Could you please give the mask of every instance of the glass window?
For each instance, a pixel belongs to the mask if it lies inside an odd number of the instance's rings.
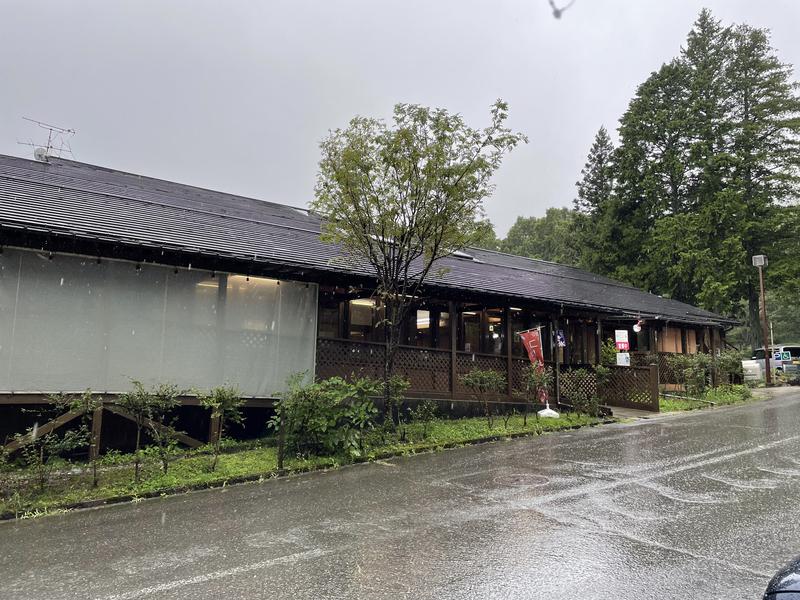
[[[375,338],[375,330],[376,304],[374,299],[368,298],[361,298],[350,301],[349,310],[349,339],[357,340],[370,341]]]
[[[421,309],[416,311],[415,325],[415,334],[414,345],[421,347],[430,347],[432,344],[432,331],[431,312],[428,310],[423,310]]]
[[[522,340],[518,333],[534,328],[533,320],[533,316],[529,311],[513,307],[509,309],[509,316],[511,324],[512,338],[512,353],[516,356],[527,356]],[[545,339],[543,336],[543,344]]]
[[[486,353],[498,355],[505,354],[506,327],[505,314],[504,309],[501,308],[497,309],[486,309],[486,327],[483,338],[484,342],[482,350]]]
[[[340,298],[336,294],[335,290],[329,288],[327,289],[320,289],[319,316],[319,336],[326,338],[342,338],[341,323],[341,318],[342,306]]]
[[[445,311],[440,311],[438,314],[436,333],[436,347],[442,349],[450,349],[451,345],[451,326],[449,313]]]
[[[481,311],[477,309],[473,310],[466,310],[461,313],[460,342],[459,346],[462,351],[469,352],[480,352],[481,330]]]
[[[787,346],[782,349],[787,352],[790,352],[792,359],[796,359],[800,358],[800,347],[794,346],[791,347]]]

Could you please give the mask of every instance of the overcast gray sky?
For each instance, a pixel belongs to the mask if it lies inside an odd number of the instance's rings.
[[[462,113],[472,126],[486,125],[490,104],[499,96],[511,103],[510,126],[527,133],[531,143],[512,152],[496,177],[497,189],[486,210],[502,236],[518,215],[542,215],[547,207],[568,205],[593,135],[602,123],[613,131],[637,85],[663,62],[676,55],[701,6],[707,6],[726,22],[743,22],[771,29],[781,59],[800,66],[800,1],[789,0],[576,0],[559,21],[553,18],[547,0],[299,0],[250,2],[141,0],[122,1],[0,1],[0,153],[31,157],[32,149],[17,144],[17,140],[45,140],[47,135],[21,119],[24,115],[78,130],[71,143],[76,160],[298,206],[305,205],[313,193],[319,142],[330,128],[344,126],[353,114],[388,117],[396,101],[438,106]]]

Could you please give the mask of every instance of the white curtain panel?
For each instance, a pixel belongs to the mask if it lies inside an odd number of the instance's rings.
[[[81,391],[88,388],[100,392],[120,392],[130,389],[132,378],[148,383],[171,382],[183,388],[205,389],[225,383],[238,385],[243,395],[270,397],[283,390],[290,373],[314,371],[318,287],[314,284],[183,269],[127,262],[39,252],[6,248],[0,256],[0,392],[31,392]]]

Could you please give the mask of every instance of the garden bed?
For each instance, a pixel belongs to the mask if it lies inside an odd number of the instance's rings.
[[[660,411],[663,413],[693,410],[744,403],[755,399],[749,387],[742,385],[729,385],[710,389],[698,398],[685,397],[661,396],[660,401]]]
[[[21,469],[4,474],[14,482],[10,496],[0,500],[0,517],[5,518],[27,518],[74,509],[172,494],[248,481],[256,481],[285,474],[332,468],[345,464],[360,462],[516,437],[534,435],[595,425],[606,421],[580,414],[566,413],[558,419],[540,419],[529,417],[524,425],[522,415],[511,416],[506,423],[503,418],[497,418],[491,430],[485,418],[437,419],[427,424],[417,423],[406,424],[396,432],[374,430],[365,436],[365,447],[360,456],[330,456],[286,457],[283,471],[279,472],[277,452],[273,438],[239,444],[230,444],[220,456],[215,471],[211,470],[212,457],[208,448],[176,454],[172,457],[167,474],[162,473],[159,461],[152,458],[144,460],[142,478],[139,484],[133,484],[133,457],[129,454],[112,454],[100,459],[98,487],[93,487],[90,465],[83,463],[62,463],[42,492],[37,488],[33,472]]]

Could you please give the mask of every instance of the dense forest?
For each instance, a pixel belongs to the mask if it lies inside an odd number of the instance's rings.
[[[511,253],[580,266],[656,293],[736,317],[744,324],[728,337],[743,350],[758,345],[758,272],[751,264],[752,254],[768,255],[767,288],[776,342],[800,342],[800,209],[797,204],[800,160],[800,98],[790,65],[781,62],[771,45],[768,31],[745,25],[724,25],[707,10],[701,11],[677,57],[657,69],[640,86],[620,120],[616,145],[604,126],[597,132],[577,184],[577,193],[571,208],[550,208],[543,217],[519,217],[504,239],[497,239],[488,224],[481,245]]]

